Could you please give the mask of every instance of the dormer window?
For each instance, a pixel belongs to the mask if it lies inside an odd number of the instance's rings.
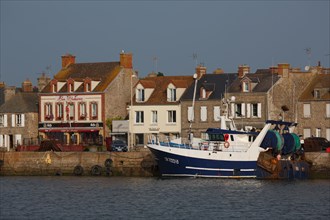
[[[52,80],[50,85],[51,87],[51,91],[52,93],[56,93],[58,90],[57,84],[57,80]]]
[[[320,97],[320,90],[316,89],[314,91],[314,98],[319,99]]]
[[[68,84],[68,92],[74,92],[74,83],[72,82],[68,82],[67,86]]]
[[[176,100],[176,88],[168,88],[167,91],[167,101],[170,102],[175,102]]]
[[[139,102],[144,102],[145,100],[145,90],[143,89],[137,89],[136,92],[137,92],[136,101]]]
[[[201,97],[202,99],[206,99],[206,92],[205,88],[201,88]]]
[[[91,83],[86,83],[86,91],[89,92],[91,91]]]
[[[249,92],[249,82],[243,82],[242,84],[243,92]]]
[[[90,78],[86,78],[84,81],[84,91],[87,92],[91,92],[92,90],[92,82]]]

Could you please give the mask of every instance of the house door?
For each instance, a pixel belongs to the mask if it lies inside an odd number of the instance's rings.
[[[13,149],[14,145],[14,140],[13,135],[9,135],[9,145],[10,149]]]

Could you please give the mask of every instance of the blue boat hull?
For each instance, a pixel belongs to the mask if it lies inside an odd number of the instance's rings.
[[[238,178],[256,178],[257,161],[235,161],[213,160],[197,158],[183,156],[162,151],[156,149],[150,148],[151,151],[154,155],[157,161],[160,173],[163,176],[186,176],[197,177]]]

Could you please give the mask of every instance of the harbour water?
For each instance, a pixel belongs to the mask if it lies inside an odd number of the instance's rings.
[[[16,220],[27,219],[60,219],[139,219],[233,219],[330,219],[330,180],[281,181],[246,179],[196,179],[192,178],[180,179],[139,178],[117,177],[74,177],[64,176],[34,177],[0,177],[0,220],[12,219]]]

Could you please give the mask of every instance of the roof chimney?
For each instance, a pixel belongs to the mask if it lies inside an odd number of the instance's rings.
[[[281,63],[279,64],[278,65],[278,74],[283,76],[284,77],[288,77],[290,66],[290,64],[286,63]]]
[[[196,70],[196,73],[199,80],[204,74],[205,76],[206,72],[207,68],[202,65],[198,65],[195,70]]]
[[[66,68],[67,67],[71,64],[75,64],[75,56],[74,56],[70,54],[66,54],[62,56],[61,55],[62,61],[62,68]]]
[[[31,92],[33,91],[32,82],[30,80],[26,79],[22,84],[22,92]]]
[[[133,68],[132,57],[133,57],[132,53],[125,53],[123,50],[120,54],[120,66],[122,66],[124,68],[128,68],[132,69]]]
[[[243,78],[245,75],[246,74],[250,72],[250,68],[249,66],[244,64],[245,65],[239,65],[238,70],[238,76],[239,78]]]

